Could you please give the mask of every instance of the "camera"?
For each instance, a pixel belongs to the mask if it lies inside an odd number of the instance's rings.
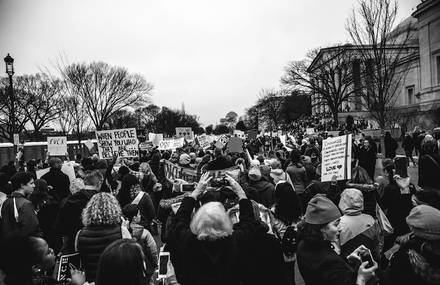
[[[229,185],[229,182],[225,179],[224,175],[223,177],[215,178],[212,179],[210,183],[211,185],[211,187],[217,187],[215,188],[227,186]]]

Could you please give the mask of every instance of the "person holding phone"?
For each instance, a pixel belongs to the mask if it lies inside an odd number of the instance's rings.
[[[367,261],[363,262],[361,258],[362,248],[356,250],[350,256],[350,261],[356,261],[353,267],[333,249],[332,242],[336,241],[339,231],[338,226],[341,215],[337,206],[330,200],[321,194],[317,194],[309,201],[306,211],[304,220],[298,226],[298,231],[299,241],[297,252],[297,259],[299,270],[307,285],[323,284],[330,285],[353,285],[351,284],[363,285],[374,276],[374,272],[378,268],[377,263],[373,262],[373,266],[369,267]]]
[[[201,178],[196,188],[189,196],[184,198],[175,218],[176,219],[172,237],[177,246],[176,252],[179,256],[179,268],[175,264],[178,282],[183,285],[189,284],[193,285],[204,284],[239,284],[241,270],[238,264],[238,248],[253,239],[257,224],[254,217],[252,205],[242,188],[234,179],[227,175],[226,179],[233,191],[238,196],[240,207],[240,224],[234,231],[231,222],[223,205],[218,202],[209,202],[200,207],[191,219],[194,208],[198,203],[197,199],[206,189],[211,178],[206,172]]]

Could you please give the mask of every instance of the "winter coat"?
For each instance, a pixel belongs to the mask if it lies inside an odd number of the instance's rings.
[[[384,140],[385,146],[385,157],[388,158],[394,158],[396,155],[396,150],[398,147],[396,140],[390,136],[389,137],[385,137],[385,142]]]
[[[303,166],[299,167],[296,165],[292,165],[292,164],[287,167],[286,172],[290,177],[295,189],[296,193],[299,194],[303,193],[308,184],[308,176],[307,178],[306,170]]]
[[[74,250],[74,241],[76,233],[83,227],[81,216],[83,210],[87,204],[94,194],[98,193],[98,191],[89,189],[83,189],[76,193],[72,194],[68,196],[63,205],[61,205],[55,228],[57,233],[65,237],[65,244],[63,249],[63,253],[72,253]]]
[[[351,285],[356,284],[357,272],[340,256],[333,250],[330,242],[323,242],[319,244],[311,244],[303,240],[298,244],[297,259],[299,270],[304,280],[307,285],[320,285],[324,284],[329,285]]]
[[[66,197],[70,194],[69,185],[70,187],[70,182],[69,177],[58,169],[51,168],[49,172],[42,176],[41,179],[44,179],[47,183],[49,185],[53,187],[53,189],[50,194],[58,201],[60,201]]]
[[[385,211],[388,218],[391,224],[394,229],[394,233],[396,236],[405,234],[409,232],[410,230],[405,220],[408,215],[413,207],[411,197],[415,192],[415,187],[410,182],[409,177],[407,178],[403,178],[397,179],[392,182],[386,186],[384,190],[384,194],[381,201],[381,208]]]
[[[37,216],[34,208],[31,202],[22,194],[18,192],[13,192],[7,200],[3,204],[1,210],[1,236],[5,237],[8,235],[14,235],[16,234],[26,236],[40,236],[42,235]],[[15,206],[13,205],[15,200]]]
[[[77,247],[80,257],[83,268],[85,269],[86,279],[89,282],[93,282],[95,279],[98,266],[99,259],[106,247],[114,241],[122,238],[121,228],[120,225],[103,225],[101,226],[87,226],[80,230],[78,234]]]
[[[414,141],[411,136],[408,135],[407,137],[406,135],[402,143],[402,147],[404,148],[405,152],[410,152],[410,154],[413,150],[415,145]]]
[[[231,161],[227,160],[224,156],[220,156],[213,160],[214,161],[209,162],[205,170],[208,171],[216,170],[220,170],[230,168],[234,166],[234,165]]]
[[[440,255],[438,241],[434,241],[437,243],[436,247],[438,251],[432,250],[433,246],[427,246],[426,242],[413,237],[409,241],[402,245],[398,251],[393,256],[390,261],[389,274],[389,285],[410,285],[414,284],[421,285],[427,285],[440,284],[440,267],[438,266],[440,263]]]
[[[364,146],[359,149],[358,157],[359,161],[359,166],[360,166],[365,169],[372,180],[374,180],[375,167],[376,163],[376,152],[373,147],[374,146],[370,146],[367,150]]]
[[[439,177],[440,171],[440,157],[438,154],[434,154],[430,155],[426,154],[420,157],[419,162],[419,170],[418,175],[419,173],[418,185],[423,188],[424,187],[432,187],[440,190],[440,181]]]
[[[249,187],[251,187],[255,190],[256,200],[258,202],[262,204],[267,208],[271,208],[272,206],[275,202],[275,189],[274,185],[269,182],[264,178],[263,177],[258,181],[249,181]]]
[[[239,202],[240,216],[240,221],[231,236],[212,241],[203,240],[198,240],[196,235],[192,233],[189,227],[193,210],[197,203],[193,198],[185,197],[176,215],[172,238],[176,245],[176,255],[178,255],[179,262],[176,271],[179,283],[185,285],[189,284],[194,285],[209,284],[216,285],[230,284],[232,285],[240,283],[241,275],[245,270],[239,267],[239,249],[243,247],[255,237],[256,225],[251,202],[247,199],[243,199]]]

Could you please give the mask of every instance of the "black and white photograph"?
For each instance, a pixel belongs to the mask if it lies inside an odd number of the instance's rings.
[[[440,285],[440,0],[223,0],[0,0],[0,81],[0,285]]]

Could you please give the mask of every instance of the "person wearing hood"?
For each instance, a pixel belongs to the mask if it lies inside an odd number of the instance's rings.
[[[47,183],[49,185],[53,188],[51,195],[58,201],[60,201],[66,197],[70,194],[69,185],[70,187],[70,181],[68,176],[61,171],[62,163],[61,159],[57,158],[50,158],[49,163],[50,167],[50,171],[42,176],[41,179],[44,179]]]
[[[416,190],[414,186],[410,181],[407,171],[407,157],[397,157],[394,162],[395,166],[395,174],[392,181],[385,187],[383,196],[380,202],[382,208],[386,214],[391,224],[394,229],[394,233],[388,237],[386,237],[386,242],[385,249],[387,246],[388,242],[393,242],[396,237],[402,235],[407,234],[410,230],[408,226],[405,222],[405,219],[413,207],[411,199],[412,195],[416,193]]]
[[[318,194],[311,199],[307,207],[305,216],[303,220],[298,226],[298,236],[299,242],[297,252],[297,259],[299,270],[307,285],[329,284],[334,285],[363,285],[374,276],[374,272],[378,267],[376,261],[372,267],[367,267],[368,262],[362,262],[360,256],[367,249],[364,247],[360,247],[350,254],[349,259],[352,263],[350,263],[336,252],[331,244],[337,240],[338,230],[338,226],[341,215],[339,209],[332,201],[320,194]]]
[[[100,172],[96,171],[86,171],[84,179],[84,188],[79,191],[68,196],[58,215],[55,228],[56,232],[63,237],[63,246],[61,250],[62,253],[74,253],[74,242],[76,233],[83,227],[81,216],[83,210],[91,198],[100,191],[103,178]]]
[[[256,193],[257,202],[262,203],[265,207],[270,208],[274,204],[275,200],[274,196],[275,188],[273,184],[269,182],[266,178],[262,176],[260,166],[254,166],[249,169],[248,176],[248,180],[249,180],[247,188],[253,188]]]
[[[411,230],[410,238],[400,244],[400,248],[392,257],[390,261],[389,274],[390,285],[408,285],[412,284],[425,285],[440,284],[440,210],[427,205],[420,205],[413,208],[406,219],[406,222]]]
[[[362,213],[364,209],[364,200],[362,192],[360,190],[352,188],[348,188],[343,191],[338,205],[343,214],[340,220],[339,227],[340,230],[339,241],[342,256],[346,257],[357,248],[361,245],[366,246],[371,252],[375,260],[379,260],[380,255],[379,244],[380,227],[373,217],[367,214]]]
[[[285,181],[289,183],[292,187],[293,191],[294,189],[294,187],[289,175],[282,169],[282,164],[279,160],[275,159],[272,159],[270,162],[270,169],[271,167],[270,174],[271,178],[272,178],[275,185],[279,182],[281,181]]]
[[[437,141],[431,136],[427,135],[423,140],[421,149],[423,154],[419,158],[419,167],[418,171],[419,175],[418,185],[423,188],[428,187],[440,188],[440,180],[438,176],[440,172],[440,156],[438,150]]]

